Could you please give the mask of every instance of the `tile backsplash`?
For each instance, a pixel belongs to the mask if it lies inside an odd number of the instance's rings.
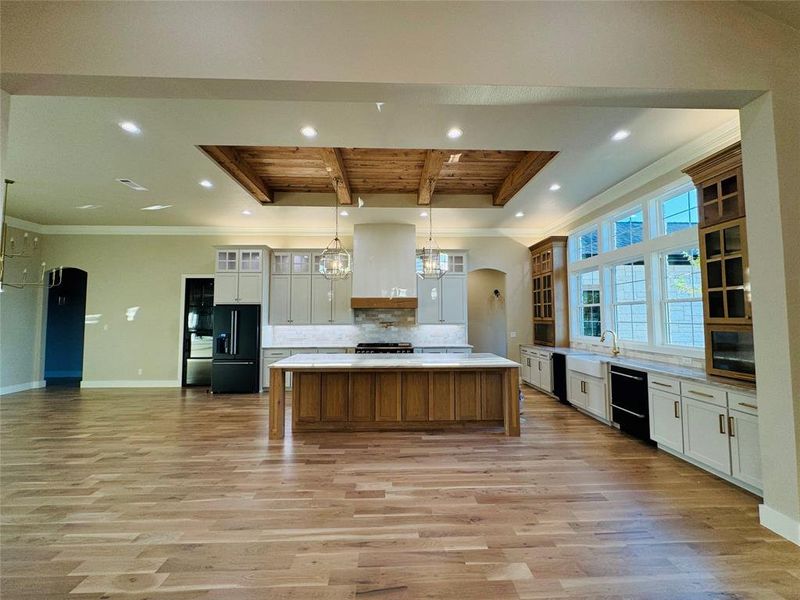
[[[674,365],[703,370],[705,369],[705,360],[702,358],[689,357],[678,354],[669,354],[629,349],[621,346],[621,357],[635,359],[663,362]],[[572,341],[569,346],[575,349],[602,354],[611,354],[610,346],[604,345]]]
[[[415,324],[414,311],[363,310],[357,311],[355,324],[349,325],[271,326],[271,339],[265,339],[265,345],[293,346],[298,347],[333,346],[353,346],[362,342],[409,342],[415,345],[443,346],[467,344],[466,325]],[[358,314],[367,312],[376,313],[371,315]],[[410,321],[406,313],[411,312]]]

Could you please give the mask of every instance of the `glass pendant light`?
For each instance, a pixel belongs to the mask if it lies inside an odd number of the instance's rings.
[[[440,279],[449,271],[449,259],[448,254],[442,251],[432,237],[432,216],[433,212],[432,205],[429,211],[429,239],[416,253],[416,273],[419,278],[424,279]]]
[[[334,183],[336,193],[335,210],[335,237],[321,254],[319,264],[319,271],[327,280],[341,280],[349,277],[352,270],[352,259],[350,254],[343,246],[338,236],[339,207],[338,200],[338,188],[339,182],[337,178]]]

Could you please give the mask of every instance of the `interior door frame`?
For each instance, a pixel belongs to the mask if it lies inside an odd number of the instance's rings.
[[[186,285],[187,279],[215,279],[215,274],[181,274],[181,280],[178,315],[179,325],[178,330],[179,334],[178,343],[178,357],[177,382],[178,387],[181,387],[184,379],[183,348],[185,328],[184,317]]]

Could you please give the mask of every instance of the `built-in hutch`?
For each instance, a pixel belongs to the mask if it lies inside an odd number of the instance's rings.
[[[556,346],[569,346],[569,331],[567,253],[567,236],[552,236],[530,247],[531,258],[533,324],[533,340],[535,345]]]
[[[692,179],[697,188],[700,250],[706,355],[707,373],[755,381],[755,368],[750,297],[749,266],[747,246],[745,202],[742,171],[741,147],[738,143],[684,170]]]

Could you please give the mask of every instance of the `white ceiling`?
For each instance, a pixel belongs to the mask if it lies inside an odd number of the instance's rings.
[[[331,226],[332,208],[287,206],[296,199],[279,195],[277,205],[262,207],[194,147],[203,144],[560,150],[560,154],[504,208],[447,208],[448,197],[434,197],[437,225],[447,229],[515,228],[528,231],[546,229],[584,202],[683,145],[737,118],[736,111],[515,105],[509,106],[426,105],[388,102],[379,113],[372,102],[303,102],[35,96],[12,96],[7,159],[4,174],[17,181],[9,193],[7,211],[10,216],[49,225],[79,225],[233,227],[303,231],[328,230]],[[418,208],[378,208],[385,199],[365,196],[366,208],[351,210],[342,227],[348,229],[352,223],[391,221],[421,224]],[[141,125],[141,136],[126,134],[116,124],[124,119]],[[298,133],[303,124],[313,124],[321,134],[310,143]],[[114,179],[128,178],[147,187],[149,192],[134,192]],[[463,138],[452,142],[444,134],[454,124],[465,130]],[[633,132],[625,142],[612,142],[609,136],[623,127]],[[139,210],[151,204],[170,204],[173,208],[152,212]],[[214,188],[206,191],[197,184],[202,178],[214,181]],[[97,210],[80,210],[74,207],[87,204],[101,205]],[[554,181],[563,186],[557,193],[547,190]],[[244,208],[253,211],[252,217],[240,214]]]

